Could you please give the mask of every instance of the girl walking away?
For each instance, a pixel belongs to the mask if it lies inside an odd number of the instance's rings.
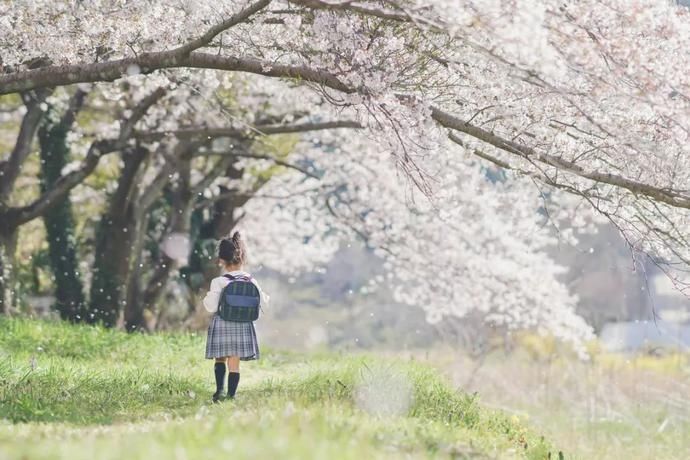
[[[215,359],[214,369],[216,384],[216,391],[213,395],[213,401],[217,402],[223,398],[226,367],[228,372],[227,398],[234,398],[240,379],[240,361],[259,359],[259,347],[253,321],[257,319],[260,307],[269,300],[261,290],[257,282],[243,268],[246,261],[246,249],[238,231],[231,238],[223,239],[219,242],[218,253],[219,263],[225,273],[221,276],[213,279],[208,292],[203,300],[203,305],[207,311],[214,313],[208,329],[206,349],[206,359]]]

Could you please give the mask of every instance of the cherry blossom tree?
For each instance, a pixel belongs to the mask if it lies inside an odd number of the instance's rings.
[[[276,124],[276,117],[263,116],[253,127],[254,131],[247,129],[248,123],[236,120],[231,125],[219,114],[223,104],[217,100],[211,104],[190,89],[191,81],[180,87],[168,80],[136,82],[142,78],[131,77],[121,88],[97,87],[91,90],[88,111],[122,112],[126,116],[139,98],[148,99],[154,94],[161,95],[140,121],[137,130],[130,132],[130,142],[120,153],[121,163],[107,188],[103,214],[97,218],[94,233],[93,264],[89,271],[90,285],[89,306],[85,310],[77,275],[74,252],[65,246],[67,224],[70,220],[70,198],[51,207],[44,218],[48,230],[60,310],[66,318],[76,321],[100,322],[109,326],[115,325],[123,312],[127,328],[139,328],[145,325],[144,311],[153,311],[171,273],[189,257],[189,253],[171,257],[164,251],[155,251],[153,258],[145,255],[144,246],[166,248],[172,239],[182,237],[190,241],[191,211],[211,206],[223,197],[198,199],[216,180],[237,171],[242,178],[242,171],[236,169],[235,164],[242,159],[305,171],[276,156],[254,153],[251,146],[258,133],[265,136],[315,131],[337,127],[359,127],[356,123],[345,121],[284,123]],[[109,118],[92,126],[77,126],[77,131],[66,133],[69,118],[74,118],[75,98],[83,104],[84,92],[79,90],[71,97],[64,116],[57,125],[46,123],[41,136],[45,168],[60,146],[67,134],[76,139],[75,150],[97,138],[118,133]],[[150,211],[166,194],[171,197],[166,211],[151,223]],[[251,181],[251,190],[260,187],[270,176],[264,173]],[[214,223],[227,233],[234,224],[230,213],[230,221]],[[148,241],[146,231],[153,224],[156,241]],[[78,167],[80,152],[74,152],[74,163],[63,168]],[[61,292],[73,292],[73,299],[65,299]],[[244,203],[252,195],[245,193]],[[44,171],[43,176],[47,178],[50,171]],[[55,223],[55,213],[61,216]],[[80,156],[89,156],[83,150]]]
[[[43,101],[48,94],[42,92],[35,94],[24,94],[22,98],[26,107],[17,141],[7,160],[0,164],[0,176],[3,180],[0,195],[0,276],[0,298],[4,312],[12,305],[12,294],[15,289],[12,270],[18,227],[44,214],[63,201],[71,189],[82,182],[96,167],[102,156],[124,148],[135,125],[161,94],[156,92],[141,100],[122,122],[117,136],[111,139],[97,139],[90,144],[82,162],[74,169],[51,179],[52,187],[45,189],[38,197],[27,204],[12,205],[11,201],[12,187],[20,173],[22,165],[30,152],[33,139],[41,119],[48,106]]]
[[[283,87],[296,86],[312,116],[353,118],[364,128],[365,145],[343,138],[337,142],[342,155],[322,157],[324,180],[339,170],[351,172],[318,192],[320,211],[294,226],[312,226],[315,248],[319,239],[329,248],[325,221],[316,217],[322,211],[387,255],[393,277],[401,281],[395,295],[426,308],[432,321],[449,314],[462,315],[469,309],[484,309],[489,320],[544,328],[565,337],[586,336],[585,328],[569,315],[574,301],[556,285],[559,268],[542,256],[550,237],[533,229],[550,205],[570,220],[573,196],[617,226],[634,251],[643,251],[669,267],[689,261],[685,233],[690,196],[688,192],[688,83],[689,11],[670,2],[647,0],[631,2],[591,0],[567,5],[552,0],[486,1],[381,1],[263,0],[221,6],[201,0],[193,5],[159,2],[101,3],[93,5],[40,2],[26,8],[4,3],[0,25],[0,53],[4,70],[0,75],[0,94],[21,93],[35,99],[51,88],[79,83],[108,82],[123,78],[176,80],[201,68],[221,75],[243,73],[281,80]],[[288,217],[297,200],[287,199],[261,218]],[[536,256],[551,286],[532,278],[536,261],[517,257],[524,252]],[[12,165],[28,153],[20,147],[3,168],[3,174],[15,175]],[[473,270],[485,283],[458,284],[458,277]],[[440,278],[428,277],[415,288],[409,283],[423,267]],[[487,163],[504,171],[500,181],[487,178]],[[506,264],[474,263],[490,254]],[[18,137],[31,138],[31,117]],[[266,84],[271,97],[282,97],[275,84]],[[427,292],[438,292],[439,300],[427,298]],[[347,148],[347,144],[359,145],[359,153]],[[328,252],[314,250],[315,260]],[[585,209],[584,226],[592,220]],[[577,333],[564,332],[568,323]]]
[[[577,236],[573,232],[592,231],[596,216],[580,212],[575,215],[571,196],[544,198],[531,183],[486,167],[458,152],[452,144],[439,145],[434,151],[436,160],[444,158],[435,177],[437,190],[430,201],[413,185],[393,175],[381,177],[379,164],[390,162],[390,155],[367,140],[355,143],[346,132],[329,142],[339,146],[331,151],[319,142],[311,152],[304,146],[305,158],[296,161],[316,161],[315,168],[325,174],[318,180],[292,172],[274,178],[247,204],[241,225],[249,229],[250,247],[257,248],[253,263],[298,275],[303,270],[325,265],[343,241],[362,241],[383,260],[386,274],[371,280],[361,294],[389,287],[394,300],[423,308],[430,323],[437,323],[447,317],[464,317],[477,313],[495,327],[508,330],[517,328],[536,329],[576,343],[591,335],[590,328],[573,313],[577,298],[568,291],[560,280],[567,268],[556,265],[546,251],[559,241],[549,222],[569,227],[559,236],[574,241]]]

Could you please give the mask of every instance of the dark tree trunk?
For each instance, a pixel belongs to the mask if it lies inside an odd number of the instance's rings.
[[[164,243],[169,236],[178,234],[189,236],[191,225],[191,215],[194,204],[195,195],[192,190],[190,174],[191,170],[191,162],[188,156],[180,160],[178,170],[179,178],[172,194],[170,215],[167,227],[161,242]],[[154,263],[154,270],[147,284],[146,288],[138,300],[138,309],[142,311],[146,309],[154,313],[165,289],[166,284],[173,270],[178,267],[178,262],[162,251],[158,251],[158,256]]]
[[[204,220],[202,210],[197,210],[191,218],[198,230],[193,232],[193,249],[188,270],[187,282],[190,289],[198,297],[204,293],[213,278],[219,275],[219,268],[217,264],[217,241],[229,235],[233,228],[235,228],[242,218],[239,209],[247,203],[254,193],[261,189],[268,181],[268,177],[258,178],[253,185],[251,193],[244,193],[235,195],[231,194],[214,202],[210,210],[211,214],[210,219]],[[244,169],[237,169],[233,163],[226,167],[225,176],[232,178],[241,178],[244,173]],[[231,190],[222,190],[223,196]]]
[[[105,327],[114,327],[117,323],[125,295],[130,265],[132,238],[135,226],[123,216],[117,215],[106,215],[101,222],[97,232],[90,303],[94,321],[101,321]]]
[[[132,332],[149,330],[151,328],[141,304],[142,278],[142,255],[145,237],[145,230],[149,221],[148,214],[143,214],[137,223],[138,227],[133,247],[131,268],[126,286],[126,299],[124,311],[124,324],[127,331]]]
[[[198,237],[195,242],[193,254],[194,270],[201,275],[197,285],[192,287],[199,293],[203,293],[208,287],[212,279],[219,276],[219,268],[217,262],[216,244],[218,240],[229,236],[232,229],[236,227],[242,217],[237,214],[237,209],[244,205],[248,200],[246,195],[230,197],[217,201],[214,205],[211,219],[202,223]]]
[[[78,259],[75,238],[75,226],[71,201],[68,194],[60,203],[55,205],[46,212],[43,217],[49,245],[49,253],[51,266],[55,279],[55,290],[56,302],[55,307],[63,319],[75,322],[87,321],[89,313],[86,306],[82,280],[79,274]],[[68,162],[69,150],[66,139],[69,129],[63,122],[54,122],[52,114],[48,113],[38,133],[41,161],[41,189],[43,193],[52,188],[61,176],[61,171]]]
[[[90,302],[94,320],[100,322],[107,327],[116,326],[127,297],[127,286],[132,263],[133,246],[137,239],[137,232],[140,228],[137,221],[134,199],[141,166],[146,155],[146,151],[139,149],[123,153],[124,166],[119,179],[117,189],[109,201],[108,210],[102,219],[96,233],[96,244]]]

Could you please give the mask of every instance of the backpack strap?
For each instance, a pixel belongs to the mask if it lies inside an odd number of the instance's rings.
[[[237,280],[243,280],[250,281],[251,283],[252,279],[251,276],[239,275],[232,275],[228,273],[222,276],[232,281]]]

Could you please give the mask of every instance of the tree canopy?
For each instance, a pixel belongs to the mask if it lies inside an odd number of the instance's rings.
[[[330,257],[344,237],[361,239],[383,258],[396,299],[425,308],[430,322],[479,311],[494,325],[536,328],[575,342],[590,336],[589,328],[572,310],[577,301],[559,279],[563,271],[546,252],[560,238],[570,241],[602,220],[615,224],[634,252],[648,254],[678,282],[690,256],[688,243],[690,95],[690,12],[682,6],[660,0],[559,2],[550,0],[487,1],[429,0],[328,1],[324,0],[193,2],[103,0],[96,2],[6,2],[0,5],[0,95],[20,94],[23,102],[2,116],[20,118],[15,144],[1,165],[0,209],[4,254],[11,254],[17,228],[61,202],[112,153],[121,157],[95,249],[95,268],[109,273],[92,281],[89,312],[109,311],[101,318],[112,324],[124,305],[154,303],[161,293],[134,289],[140,264],[148,266],[148,287],[162,285],[172,268],[190,263],[185,256],[175,261],[155,250],[140,256],[148,238],[163,244],[171,236],[193,234],[192,241],[210,240],[228,232],[242,220],[260,263],[285,271],[311,269]],[[30,202],[16,202],[16,183],[39,125],[55,109],[71,122],[72,112],[92,110],[93,118],[69,123],[70,165]],[[169,207],[156,230],[152,210],[165,194]],[[8,280],[10,261],[5,261],[3,279]],[[192,260],[203,248],[192,244]],[[131,247],[124,260],[116,255]],[[195,229],[195,212],[203,224]]]

